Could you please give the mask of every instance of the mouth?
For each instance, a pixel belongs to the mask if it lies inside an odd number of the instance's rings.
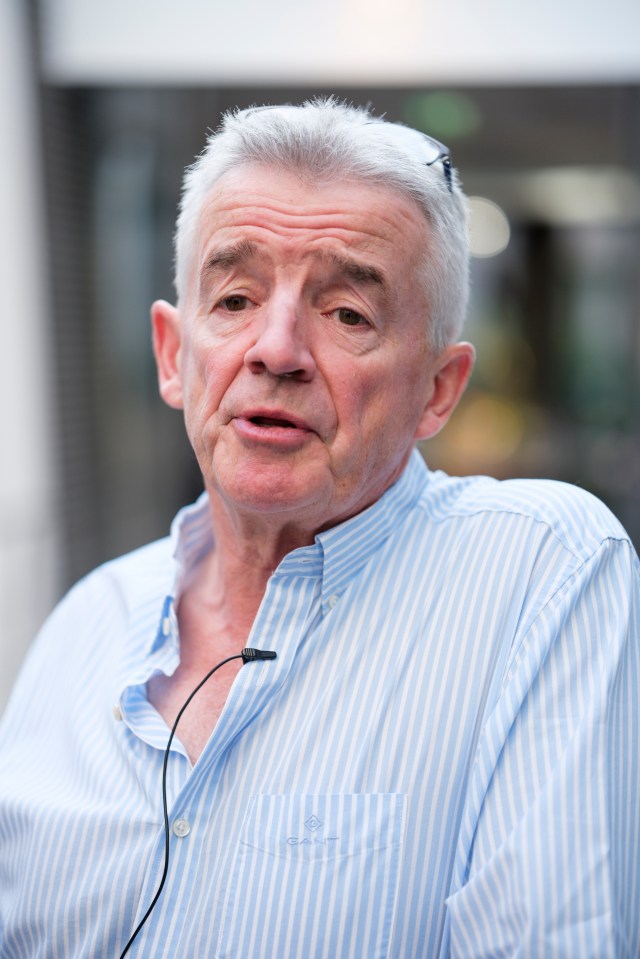
[[[304,420],[292,416],[287,410],[248,410],[234,418],[234,427],[238,436],[251,447],[256,445],[271,449],[283,451],[291,451],[300,448],[312,438],[315,432]]]
[[[249,408],[237,415],[248,423],[260,428],[298,430],[309,432],[313,432],[311,426],[303,419],[287,409],[277,408],[254,407],[253,409]]]
[[[253,416],[248,418],[250,422],[263,427],[273,427],[293,429],[299,428],[296,424],[289,420],[282,418],[263,416]]]

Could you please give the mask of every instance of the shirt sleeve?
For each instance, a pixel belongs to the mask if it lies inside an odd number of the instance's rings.
[[[640,726],[640,611],[638,559],[628,541],[608,540],[554,594],[527,631],[504,678],[498,702],[485,723],[470,781],[463,865],[447,902],[449,956],[468,959],[526,956],[563,957],[635,957],[640,955]]]

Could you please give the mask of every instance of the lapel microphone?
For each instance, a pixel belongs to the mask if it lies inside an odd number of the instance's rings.
[[[179,722],[186,709],[196,694],[208,680],[220,667],[233,660],[242,659],[243,664],[255,661],[276,659],[278,655],[275,651],[246,647],[238,654],[226,658],[213,667],[204,677],[190,694],[180,709],[171,730],[164,754],[162,780],[162,792],[165,844],[165,852],[163,873],[159,886],[147,911],[132,934],[120,956],[123,959],[146,922],[158,901],[166,881],[168,873],[170,849],[170,834],[167,795],[167,768],[171,745]]]
[[[261,650],[254,648],[247,648],[242,649],[241,654],[240,654],[245,664],[248,662],[255,660],[272,660],[276,658],[278,654],[274,651],[266,650]]]

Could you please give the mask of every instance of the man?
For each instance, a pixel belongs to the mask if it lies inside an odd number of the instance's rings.
[[[229,115],[187,176],[176,238],[178,306],[157,302],[151,311],[162,398],[183,412],[207,493],[176,519],[170,538],[106,565],[77,586],[50,617],[23,671],[2,730],[0,901],[2,957],[150,956],[270,959],[639,955],[638,695],[639,669],[638,561],[622,528],[589,494],[554,483],[449,477],[429,472],[413,446],[444,426],[469,380],[474,349],[458,339],[466,301],[465,206],[447,151],[429,138],[330,101]]]

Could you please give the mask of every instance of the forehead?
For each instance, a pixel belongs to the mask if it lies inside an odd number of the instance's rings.
[[[318,181],[276,168],[254,165],[230,171],[218,180],[203,204],[198,226],[195,272],[199,275],[216,249],[248,239],[261,255],[326,259],[326,253],[354,252],[390,275],[400,268],[405,276],[421,261],[428,248],[429,232],[427,220],[416,201],[385,185],[354,180]]]

